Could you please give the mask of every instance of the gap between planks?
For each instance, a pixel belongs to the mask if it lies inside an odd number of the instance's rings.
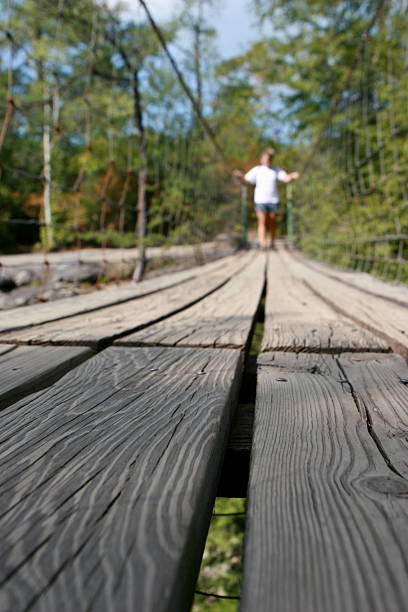
[[[213,271],[222,266],[227,265],[237,258],[242,257],[242,254],[225,257],[222,262],[216,261],[205,265],[143,281],[139,284],[129,283],[114,288],[110,287],[84,295],[69,297],[47,303],[31,305],[10,311],[3,311],[4,314],[9,314],[9,321],[0,325],[0,333],[8,331],[21,329],[73,317],[77,315],[98,311],[104,308],[124,303],[150,295],[155,294],[165,289],[181,285],[203,274]]]
[[[344,316],[358,325],[362,329],[376,336],[378,341],[385,342],[392,350],[408,360],[408,310],[404,307],[390,302],[382,298],[362,293],[359,289],[345,286],[340,282],[310,268],[292,255],[289,251],[281,249],[280,254],[284,262],[296,277],[318,298],[331,308],[335,312]]]
[[[91,349],[82,347],[35,347],[23,345],[19,346],[11,346],[9,351],[0,352],[0,410],[23,397],[48,387],[70,370],[95,354]]]
[[[363,293],[386,300],[397,305],[408,308],[408,288],[406,285],[391,283],[387,283],[379,278],[368,273],[358,272],[347,269],[334,267],[327,263],[315,260],[307,256],[295,248],[287,247],[290,253],[300,262],[311,269],[354,289],[356,289]]]
[[[116,339],[169,317],[189,307],[198,302],[227,283],[233,275],[243,269],[257,254],[250,253],[234,259],[226,269],[222,268],[202,277],[197,277],[183,284],[183,295],[179,291],[178,286],[164,289],[158,294],[142,297],[124,304],[104,308],[94,313],[83,314],[56,322],[42,324],[31,328],[17,331],[5,332],[0,335],[0,342],[18,344],[40,344],[89,346],[98,350],[107,346]]]
[[[127,346],[167,346],[225,348],[247,349],[249,343],[265,286],[265,278],[266,258],[264,253],[260,253],[242,270],[237,273],[225,284],[215,292],[179,313],[165,319],[158,324],[150,325],[143,330],[126,336],[116,341],[114,345]]]

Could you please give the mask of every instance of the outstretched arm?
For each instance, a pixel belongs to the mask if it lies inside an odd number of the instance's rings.
[[[249,185],[253,185],[254,184],[250,182],[245,179],[245,174],[241,171],[237,169],[232,172],[232,173],[241,183]]]
[[[284,183],[289,183],[293,181],[298,179],[300,175],[299,176],[299,172],[295,172],[297,171],[291,173],[287,173],[284,177],[283,175],[279,180]]]

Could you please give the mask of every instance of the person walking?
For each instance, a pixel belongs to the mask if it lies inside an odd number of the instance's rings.
[[[300,173],[296,172],[288,173],[282,169],[272,165],[275,154],[275,149],[269,148],[262,153],[260,160],[260,164],[252,168],[245,174],[241,171],[237,169],[233,171],[233,175],[245,184],[255,185],[254,198],[254,202],[258,225],[258,240],[260,248],[266,249],[266,230],[269,225],[271,237],[271,246],[273,249],[275,245],[276,227],[276,220],[279,209],[278,181],[285,183],[298,179]]]

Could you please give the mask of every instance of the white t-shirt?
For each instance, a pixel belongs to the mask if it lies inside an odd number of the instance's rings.
[[[280,168],[261,165],[257,165],[248,171],[245,175],[245,180],[255,185],[254,200],[255,204],[271,203],[275,203],[279,202],[279,197],[277,185],[277,181],[282,179],[287,176],[286,172]]]

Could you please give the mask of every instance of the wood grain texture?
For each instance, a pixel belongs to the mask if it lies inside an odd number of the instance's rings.
[[[408,480],[400,477],[389,467],[367,422],[366,411],[361,411],[339,364],[343,357],[315,354],[266,353],[259,358],[257,398],[247,514],[242,601],[241,611],[320,612],[406,612],[408,597],[407,565],[408,561]],[[360,387],[354,374],[354,392],[360,393]],[[362,361],[352,367],[366,368]],[[359,356],[344,357],[344,363]],[[380,393],[376,406],[383,405]],[[408,402],[408,389],[401,388],[405,395]],[[406,369],[400,359],[397,366]],[[382,440],[382,431],[376,434]]]
[[[320,273],[304,264],[287,251],[283,250],[279,253],[294,275],[305,282],[313,291],[317,295],[336,311],[352,320],[357,324],[381,338],[396,352],[408,360],[408,309],[403,306],[363,292],[359,290]]]
[[[190,607],[234,407],[236,403],[242,368],[240,351],[220,349],[124,348],[111,347],[87,361],[31,400],[14,404],[1,413],[0,476],[0,502],[2,546],[0,554],[0,609],[16,612],[24,610],[61,611],[83,610],[108,611],[188,611]]]
[[[304,351],[331,352],[354,351],[388,351],[388,343],[382,340],[360,326],[337,313],[318,297],[292,272],[292,265],[283,252],[270,253],[267,275],[267,292],[265,302],[265,325],[262,351],[290,351],[299,352]]]
[[[81,347],[37,347],[21,346],[0,355],[0,409],[26,395],[51,384],[58,378],[93,354],[90,349]]]
[[[254,318],[259,306],[265,281],[265,271],[266,257],[264,253],[257,253],[250,263],[221,288],[193,306],[152,326],[116,341],[117,345],[144,345],[216,347],[243,348],[247,344]]]
[[[182,283],[230,264],[242,255],[237,255],[186,270],[146,280],[139,283],[123,283],[115,287],[110,286],[101,290],[77,296],[59,299],[55,301],[28,306],[0,313],[0,332],[25,328],[89,312],[142,297]]]
[[[294,250],[293,254],[309,267],[330,277],[374,296],[383,298],[401,305],[408,307],[408,287],[400,283],[382,280],[368,273],[338,268],[316,260],[309,258],[299,251]]]
[[[15,345],[0,345],[0,356],[4,355],[16,349],[18,347]]]
[[[104,308],[94,312],[75,316],[65,319],[21,330],[5,332],[0,335],[0,342],[41,344],[80,345],[96,347],[110,342],[114,339],[142,328],[189,306],[223,285],[235,273],[249,262],[253,255],[246,254],[240,257],[234,258],[227,264],[196,278],[187,281],[180,285],[164,289],[157,294],[149,295],[121,304]]]
[[[385,459],[393,470],[408,480],[408,368],[404,360],[399,356],[394,354],[386,355],[359,355],[343,354],[339,359],[339,364],[344,376],[350,384],[362,415],[366,414],[367,424],[377,438]]]

